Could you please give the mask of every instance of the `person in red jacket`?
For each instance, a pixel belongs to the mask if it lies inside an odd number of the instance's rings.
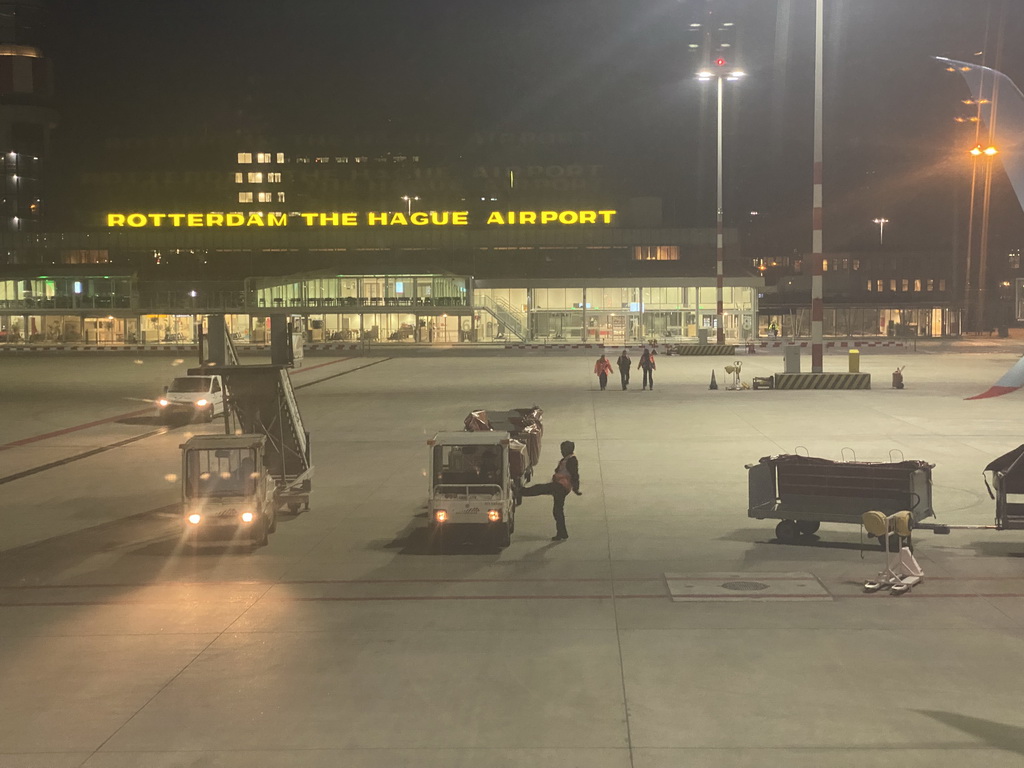
[[[612,367],[610,362],[603,353],[595,364],[594,373],[597,374],[599,381],[601,390],[605,390],[607,385],[608,376],[612,371]]]
[[[570,441],[563,441],[560,446],[562,456],[549,483],[522,488],[521,496],[525,497],[530,496],[549,495],[553,496],[553,515],[556,526],[556,534],[551,541],[560,541],[568,539],[564,513],[564,502],[570,491],[578,495],[583,495],[579,489],[580,483],[578,461],[574,454],[574,443]]]

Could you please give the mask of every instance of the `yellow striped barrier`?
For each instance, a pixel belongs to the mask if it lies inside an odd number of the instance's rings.
[[[871,389],[871,379],[869,373],[854,373],[842,372],[826,373],[778,373],[774,375],[774,381],[775,389],[784,390],[838,390]]]

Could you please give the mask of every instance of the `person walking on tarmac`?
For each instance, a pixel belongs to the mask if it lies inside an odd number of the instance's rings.
[[[595,364],[594,372],[598,377],[601,390],[605,390],[607,385],[608,376],[612,371],[611,364],[603,353]]]
[[[645,347],[640,360],[638,364],[638,368],[643,370],[643,389],[647,391],[648,385],[652,391],[654,387],[653,380],[653,373],[656,367],[654,357],[649,350]]]
[[[553,515],[556,526],[556,535],[550,540],[555,541],[568,540],[564,514],[564,502],[570,491],[578,495],[583,495],[579,489],[580,482],[578,465],[578,461],[574,454],[574,443],[570,441],[563,441],[560,446],[562,457],[555,470],[551,482],[539,485],[524,487],[521,492],[522,497],[532,496],[549,495],[553,497]]]
[[[630,378],[631,360],[628,355],[627,350],[623,349],[622,353],[617,360],[617,365],[619,369],[621,382],[622,390],[627,390]]]

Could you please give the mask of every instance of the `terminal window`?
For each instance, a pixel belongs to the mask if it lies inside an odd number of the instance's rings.
[[[252,153],[244,152],[240,152],[237,156],[237,162],[240,164],[252,164]]]
[[[247,174],[248,183],[263,183],[263,174],[259,172],[251,172]]]
[[[263,153],[257,153],[257,163],[272,163],[272,154],[268,152]]]
[[[253,203],[253,192],[239,192],[238,199],[238,203]]]

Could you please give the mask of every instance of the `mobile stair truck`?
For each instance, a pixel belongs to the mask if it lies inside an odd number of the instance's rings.
[[[196,435],[180,446],[182,453],[183,524],[185,542],[195,545],[210,539],[219,540],[246,541],[254,547],[267,543],[269,534],[276,529],[278,511],[286,507],[294,515],[304,506],[308,511],[314,467],[311,462],[309,435],[304,429],[287,368],[283,365],[217,366],[225,391],[225,435]]]
[[[515,510],[521,500],[520,492],[524,481],[529,478],[539,457],[542,432],[541,410],[535,407],[506,411],[474,411],[466,418],[464,431],[439,432],[429,442],[428,534],[433,542],[440,543],[445,530],[461,529],[463,533],[481,533],[497,547],[508,547],[515,525]]]

